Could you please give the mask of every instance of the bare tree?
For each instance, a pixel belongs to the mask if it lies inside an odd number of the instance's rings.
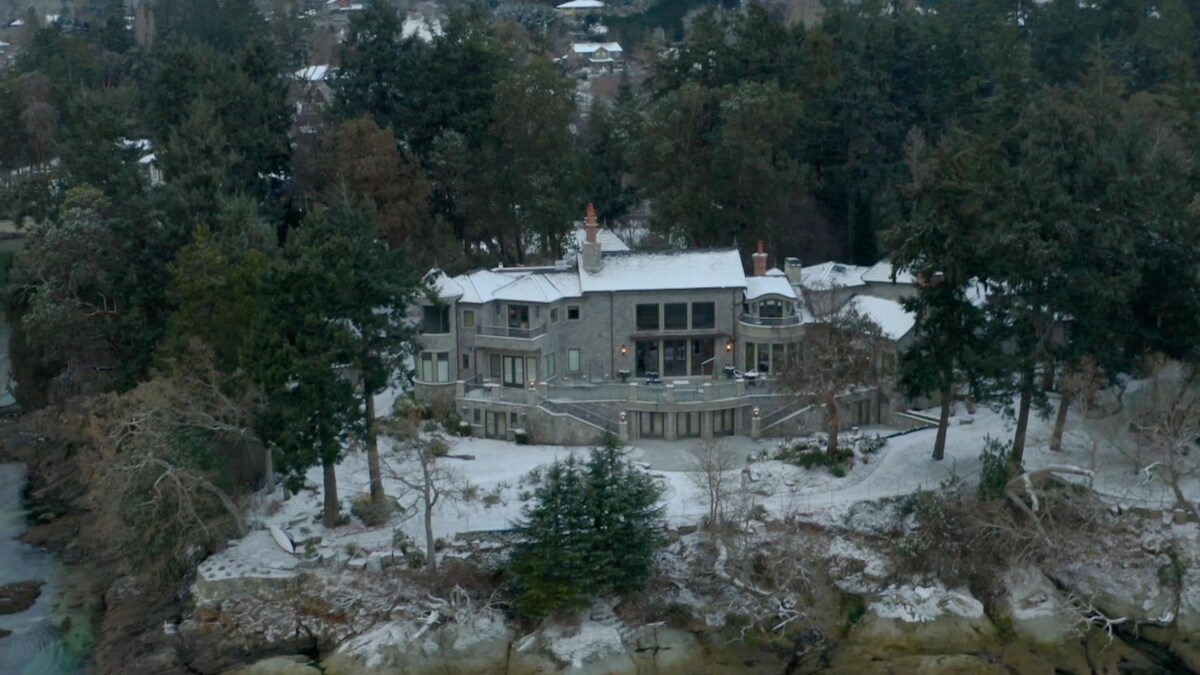
[[[736,460],[721,441],[708,440],[690,449],[692,470],[689,477],[693,484],[703,492],[701,502],[708,507],[707,525],[710,529],[717,530],[725,519],[726,511],[731,494],[738,480]]]
[[[1139,456],[1151,460],[1140,470],[1148,475],[1155,475],[1167,485],[1175,497],[1178,508],[1190,509],[1200,519],[1200,500],[1188,497],[1184,486],[1200,479],[1200,392],[1200,374],[1192,364],[1178,364],[1178,368],[1161,368],[1156,371],[1153,384],[1154,404],[1149,411],[1138,416],[1132,424]]]
[[[397,460],[387,463],[386,472],[389,477],[402,485],[407,495],[415,495],[414,507],[419,505],[421,511],[426,540],[426,569],[430,572],[436,571],[435,538],[433,523],[433,512],[438,506],[448,504],[457,507],[475,501],[480,495],[480,490],[442,460],[447,456],[451,447],[449,442],[439,434],[424,436],[413,432],[409,437],[399,441],[396,450]],[[396,425],[389,425],[384,430],[396,431]]]
[[[832,456],[838,452],[838,434],[841,424],[840,398],[857,388],[869,386],[877,382],[879,351],[886,339],[879,326],[862,314],[852,304],[840,310],[823,311],[816,316],[816,321],[805,326],[803,348],[791,354],[780,376],[782,386],[825,408],[828,436],[828,453]]]

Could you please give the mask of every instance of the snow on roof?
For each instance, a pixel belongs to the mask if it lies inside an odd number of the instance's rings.
[[[491,301],[496,291],[513,281],[512,276],[484,269],[453,278],[461,287],[463,291],[460,301],[464,303],[480,304]]]
[[[8,47],[11,46],[10,43],[0,40],[0,49],[3,49]]]
[[[894,269],[892,264],[888,260],[883,260],[870,267],[862,276],[863,281],[870,283],[893,283],[892,276]],[[895,284],[915,284],[915,277],[906,270],[895,270]]]
[[[812,289],[828,289],[860,286],[865,285],[862,276],[869,268],[829,261],[820,264],[801,268],[801,286]]]
[[[602,252],[627,251],[631,249],[609,228],[598,228],[597,239],[601,246]],[[581,248],[586,238],[586,233],[584,227],[580,226],[575,229],[573,233],[574,248],[577,250]]]
[[[144,152],[149,152],[153,150],[152,140],[143,138],[139,139],[125,139],[123,138],[116,143],[124,149],[135,149]]]
[[[570,1],[557,5],[557,9],[599,9],[604,7],[605,3],[598,0],[570,0]]]
[[[591,292],[728,288],[746,288],[746,280],[740,255],[736,249],[712,251],[671,251],[653,252],[631,251],[610,253],[603,256],[601,269],[595,273],[589,272],[582,267],[582,256],[579,262],[581,289],[584,293]]]
[[[574,273],[569,272],[555,274],[541,273],[531,273],[523,276],[496,291],[492,297],[496,300],[539,303],[555,302],[567,297],[579,297],[577,277],[573,282],[566,277],[575,277]]]
[[[26,25],[23,20],[18,18],[8,23],[5,27],[18,27]]]
[[[795,291],[788,281],[786,277],[774,275],[760,276],[745,277],[746,285],[745,300],[752,300],[769,295],[780,296],[791,299],[797,299]]]
[[[778,268],[774,267],[766,270],[766,276],[775,277],[786,277],[786,273]]]
[[[156,153],[150,153],[139,158],[138,163],[144,165],[156,163],[157,160]]]
[[[325,80],[330,70],[329,64],[321,64],[319,65],[311,65],[295,71],[294,75],[295,79],[307,82],[316,82]]]
[[[464,294],[463,286],[454,279],[445,274],[442,270],[435,268],[429,271],[426,275],[424,281],[428,282],[434,289],[439,299],[454,299],[461,298]]]
[[[884,335],[893,340],[899,340],[909,333],[915,324],[915,316],[904,309],[900,303],[887,299],[863,295],[856,295],[849,300],[839,312],[846,313],[852,308],[857,310],[859,314],[870,319],[881,328]]]
[[[601,49],[603,49],[611,53],[619,53],[623,52],[622,48],[618,42],[607,42],[605,43],[573,43],[571,47],[572,51],[577,54],[591,54]]]

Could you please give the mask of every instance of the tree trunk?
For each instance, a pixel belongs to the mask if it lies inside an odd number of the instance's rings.
[[[1021,391],[1016,427],[1010,460],[1012,464],[1018,466],[1022,463],[1033,392],[1035,374],[1030,370],[1022,376]]]
[[[273,457],[273,453],[269,444],[263,443],[264,463],[265,494],[273,494],[275,485],[275,477]]]
[[[838,434],[840,426],[840,417],[836,399],[830,399],[826,404],[828,423],[828,440],[827,453],[832,458],[838,453]]]
[[[1062,389],[1062,394],[1060,403],[1057,414],[1050,444],[1050,450],[1054,452],[1060,452],[1062,449],[1062,441],[1069,412],[1069,408],[1073,399],[1073,393],[1069,388],[1064,386]]]
[[[948,430],[950,413],[953,406],[953,384],[947,384],[943,386],[941,393],[942,398],[939,421],[933,454],[934,461],[940,461],[944,459],[945,444]]]
[[[366,442],[370,487],[370,496],[372,504],[377,505],[383,504],[385,495],[382,477],[377,435],[375,428],[375,413],[374,396],[366,387],[364,381],[364,404],[366,428]]]
[[[1044,369],[1042,372],[1042,391],[1048,392],[1053,390],[1055,378],[1055,369],[1053,360],[1048,360],[1044,365]]]
[[[324,497],[323,524],[327,527],[335,527],[339,518],[340,512],[337,487],[336,470],[335,464],[330,462],[323,462],[324,484]]]

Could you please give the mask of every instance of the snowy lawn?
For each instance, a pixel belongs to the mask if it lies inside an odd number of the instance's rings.
[[[935,489],[954,475],[969,485],[977,482],[980,471],[979,455],[988,436],[1007,442],[1012,436],[1013,421],[982,407],[973,416],[960,409],[949,427],[945,459],[937,463],[930,458],[936,431],[929,428],[893,437],[876,455],[857,459],[846,477],[836,478],[825,468],[803,469],[774,460],[758,461],[763,451],[770,457],[781,440],[732,437],[720,441],[733,458],[732,486],[744,486],[751,499],[775,519],[790,515],[823,522],[842,518],[852,504]],[[451,457],[439,459],[485,493],[496,491],[502,501],[489,507],[480,502],[438,505],[433,518],[435,537],[449,539],[462,532],[510,529],[521,516],[520,494],[537,488],[530,472],[572,454],[585,455],[588,448],[539,445],[522,446],[492,439],[452,439]],[[1169,509],[1175,500],[1159,480],[1149,480],[1117,430],[1128,427],[1120,419],[1094,420],[1071,419],[1064,453],[1049,452],[1050,421],[1032,418],[1024,463],[1028,470],[1051,464],[1073,464],[1096,471],[1095,488],[1112,503]],[[309,471],[306,489],[283,501],[280,491],[261,500],[253,515],[258,521],[279,526],[298,540],[315,535],[322,537],[321,548],[341,549],[351,545],[361,551],[391,550],[394,530],[400,530],[417,543],[424,541],[423,523],[416,495],[405,491],[398,481],[385,479],[386,491],[408,509],[381,528],[367,528],[356,521],[328,532],[319,523],[322,504],[320,467]],[[665,516],[672,525],[696,524],[708,510],[690,451],[700,440],[666,442],[647,440],[629,449],[629,456],[662,479]],[[350,453],[338,467],[339,495],[347,512],[352,501],[369,490],[365,453]],[[380,439],[384,469],[401,465],[390,438]],[[1200,494],[1200,485],[1189,484],[1190,494]]]

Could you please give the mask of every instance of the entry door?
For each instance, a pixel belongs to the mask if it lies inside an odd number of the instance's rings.
[[[525,365],[525,357],[519,356],[506,356],[503,356],[503,385],[509,387],[518,387],[523,388],[527,385]]]

